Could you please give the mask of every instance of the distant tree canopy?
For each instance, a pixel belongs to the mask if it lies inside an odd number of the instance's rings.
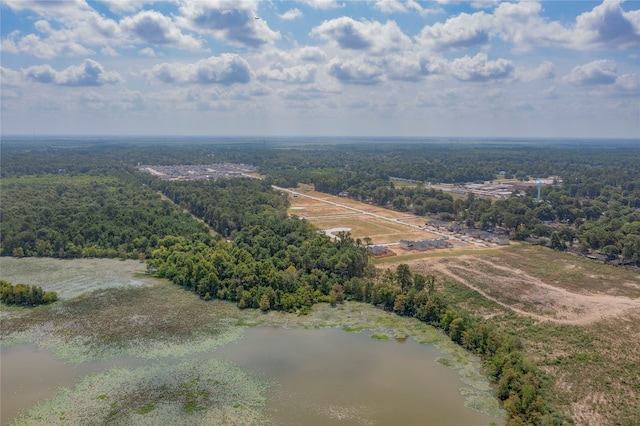
[[[41,287],[33,285],[19,284],[14,285],[9,282],[4,280],[0,280],[0,301],[8,305],[30,306],[34,306],[53,303],[57,300],[57,296],[56,292],[44,292]]]
[[[503,228],[514,239],[537,238],[560,250],[575,244],[584,252],[596,249],[608,257],[640,266],[640,161],[640,148],[633,144],[607,143],[582,143],[579,149],[572,143],[497,142],[493,143],[405,143],[375,139],[366,143],[327,145],[293,145],[265,143],[211,143],[206,140],[175,144],[171,141],[135,143],[91,141],[61,146],[53,142],[24,145],[3,142],[3,166],[0,170],[3,199],[0,243],[2,255],[76,257],[82,256],[145,257],[155,248],[153,236],[200,234],[205,239],[206,230],[184,217],[179,209],[158,201],[150,188],[161,191],[174,202],[201,218],[221,235],[229,238],[246,216],[257,216],[240,205],[243,186],[274,184],[287,187],[307,182],[320,191],[336,194],[344,191],[352,198],[421,215],[432,215],[481,229]],[[159,182],[134,170],[135,164],[201,164],[215,162],[240,162],[256,165],[266,177],[264,182],[247,182],[225,189],[202,182]],[[502,171],[505,178],[530,178],[558,176],[564,183],[542,187],[543,204],[537,204],[537,188],[532,188],[523,195],[493,201],[477,197],[460,198],[419,184],[410,187],[394,185],[390,176],[422,182],[462,183],[495,179]],[[215,198],[206,194],[211,189],[220,200],[205,211],[200,197]],[[274,208],[285,200],[276,197],[261,205],[276,214]]]
[[[2,199],[0,230],[0,245],[2,255],[27,256],[41,256],[65,258],[104,257],[138,258],[149,254],[157,245],[158,239],[168,235],[189,235],[201,240],[208,240],[212,238],[206,226],[193,220],[191,216],[169,202],[161,200],[157,192],[129,177],[78,175],[74,176],[56,175],[45,175],[38,177],[5,178],[0,180]]]
[[[619,145],[615,142],[576,145],[562,142],[551,144],[517,143],[469,143],[431,144],[383,143],[379,141],[365,144],[345,144],[333,146],[314,145],[284,149],[257,147],[251,150],[226,149],[217,154],[220,160],[246,162],[259,166],[270,182],[283,187],[294,187],[300,183],[313,184],[316,190],[333,194],[346,193],[350,198],[421,215],[436,215],[442,219],[457,221],[467,226],[483,229],[502,228],[515,239],[538,238],[559,251],[574,245],[574,239],[583,253],[591,250],[604,251],[609,259],[617,259],[640,266],[639,233],[640,221],[640,161],[640,148],[634,144]],[[492,200],[476,197],[460,198],[422,185],[428,183],[463,183],[494,180],[500,173],[505,178],[525,179],[557,176],[563,183],[542,187],[542,204],[537,203],[537,188],[532,187],[522,196],[513,196],[503,200]],[[396,186],[390,177],[414,180],[419,184],[411,186]]]

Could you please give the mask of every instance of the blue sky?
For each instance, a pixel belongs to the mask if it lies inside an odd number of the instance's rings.
[[[312,0],[287,1],[183,0],[165,1],[1,0],[1,134],[137,135],[376,136],[580,137],[640,138],[640,1],[545,1],[443,0],[426,2],[411,0],[358,1]]]

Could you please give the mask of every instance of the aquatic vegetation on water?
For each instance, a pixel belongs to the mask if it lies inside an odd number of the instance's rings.
[[[256,379],[230,363],[215,359],[203,360],[190,360],[177,363],[155,363],[137,368],[114,368],[102,373],[84,377],[73,389],[61,388],[53,398],[34,407],[17,418],[13,424],[17,426],[27,425],[116,424],[156,425],[161,424],[248,424],[255,425],[266,424],[265,409],[267,384]]]
[[[3,329],[0,333],[4,345],[35,341],[39,347],[52,351],[58,358],[74,363],[118,358],[124,356],[132,356],[149,359],[171,356],[178,357],[188,354],[206,351],[238,338],[242,335],[242,329],[236,326],[237,321],[233,315],[226,315],[238,310],[232,305],[220,303],[207,303],[166,283],[160,283],[152,287],[126,287],[98,290],[38,311],[28,312],[3,320]]]
[[[278,312],[270,312],[266,314],[249,310],[240,311],[244,325],[279,325],[290,328],[313,328],[338,327],[350,332],[373,331],[370,337],[386,341],[392,336],[397,339],[414,338],[418,343],[435,345],[445,355],[437,360],[442,365],[458,370],[462,382],[468,386],[465,395],[465,406],[491,416],[501,417],[505,414],[491,388],[489,381],[481,373],[481,360],[453,342],[442,332],[414,318],[402,317],[364,303],[351,302],[332,307],[328,304],[317,304],[309,314],[300,316]]]
[[[378,340],[391,340],[391,338],[388,334],[380,333],[374,333],[369,336],[372,338]]]
[[[169,404],[161,397],[175,391],[163,394],[158,390],[164,385],[152,386],[165,364],[159,358],[179,359],[186,355],[207,351],[241,337],[245,327],[267,325],[288,328],[340,328],[351,332],[372,331],[374,337],[402,339],[410,337],[423,344],[432,344],[445,354],[448,366],[457,370],[470,391],[465,394],[467,407],[491,415],[501,415],[497,400],[491,391],[488,381],[480,373],[480,361],[437,330],[413,318],[402,317],[366,304],[351,302],[332,307],[328,304],[318,304],[306,315],[300,316],[281,312],[239,309],[232,303],[202,300],[193,294],[167,282],[149,279],[149,285],[119,287],[85,293],[75,298],[31,310],[16,310],[4,318],[0,338],[3,346],[24,342],[31,342],[52,351],[56,357],[74,363],[133,356],[154,361],[144,369],[130,370],[110,370],[109,374],[115,377],[131,375],[140,377],[141,389],[147,389],[144,395],[103,388],[92,391],[93,399],[80,399],[82,387],[95,382],[94,376],[84,379],[73,389],[61,390],[53,399],[34,409],[20,424],[32,424],[42,412],[58,406],[59,424],[77,424],[83,421],[72,421],[73,408],[84,412],[83,405],[101,407],[97,412],[101,416],[106,402],[114,424],[141,423],[158,423],[158,419],[181,418],[180,423],[216,424],[205,417],[213,413],[208,405],[199,403],[201,397],[206,401],[209,390],[195,391],[194,398],[184,400],[183,405]],[[236,408],[217,413],[228,417],[244,407],[244,396],[235,400]],[[186,384],[198,375],[181,377],[175,372],[174,383]],[[148,382],[141,380],[147,372],[151,375]],[[107,376],[99,375],[106,384]],[[80,398],[76,403],[71,396]]]

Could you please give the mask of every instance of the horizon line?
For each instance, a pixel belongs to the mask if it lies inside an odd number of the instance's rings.
[[[551,139],[556,139],[565,140],[570,139],[593,140],[636,140],[640,142],[640,136],[636,137],[606,136],[492,136],[436,135],[429,136],[423,135],[329,135],[307,135],[303,134],[295,135],[247,135],[203,134],[199,135],[187,134],[58,134],[54,133],[50,134],[32,134],[24,133],[0,134],[0,140],[7,138],[34,138],[38,139],[47,138],[142,138],[146,137],[161,138],[224,138],[267,139],[284,138],[282,139],[299,138],[307,138],[330,139],[341,138],[360,139],[364,138],[377,139],[393,138],[402,139],[498,139],[521,139],[519,140],[532,139],[542,140]]]

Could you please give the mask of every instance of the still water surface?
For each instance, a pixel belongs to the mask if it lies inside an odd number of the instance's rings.
[[[457,371],[435,362],[443,354],[432,346],[419,344],[410,338],[403,342],[394,340],[382,341],[373,339],[366,333],[350,333],[336,329],[287,329],[272,327],[249,329],[246,338],[217,350],[218,356],[231,360],[242,368],[269,379],[275,379],[279,385],[272,389],[269,401],[270,416],[274,425],[325,425],[329,424],[352,425],[486,425],[492,422],[502,423],[501,419],[479,413],[465,407],[460,390],[463,385]]]
[[[274,327],[249,328],[242,339],[212,351],[195,355],[196,359],[215,357],[230,361],[261,379],[273,383],[268,395],[269,417],[273,425],[430,425],[486,425],[492,422],[502,423],[501,419],[479,413],[465,407],[460,388],[465,386],[461,381],[457,372],[436,362],[442,354],[433,346],[421,345],[410,339],[403,342],[394,340],[381,341],[370,338],[367,333],[350,333],[337,329],[289,329]],[[2,425],[8,424],[19,410],[31,407],[36,401],[51,397],[59,385],[70,387],[81,376],[102,371],[115,366],[137,366],[152,361],[128,358],[102,362],[93,362],[72,366],[56,359],[48,352],[35,349],[33,345],[22,345],[2,349],[1,362]]]

